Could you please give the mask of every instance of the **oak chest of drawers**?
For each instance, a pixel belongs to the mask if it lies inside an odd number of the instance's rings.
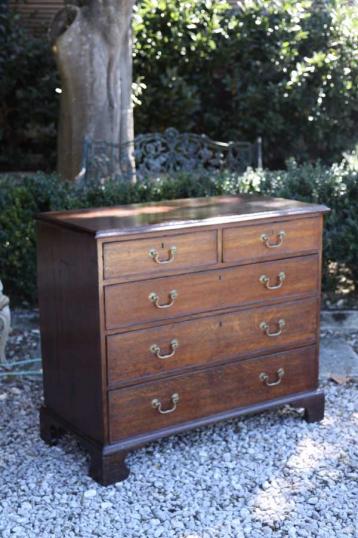
[[[320,301],[322,217],[328,208],[289,200],[244,196],[178,200],[167,202],[68,212],[45,213],[38,216],[38,275],[45,403],[40,413],[41,435],[49,443],[66,430],[75,434],[90,453],[90,475],[99,482],[106,485],[125,478],[129,472],[123,460],[129,450],[160,437],[223,419],[287,404],[304,408],[307,421],[322,420],[324,409],[324,395],[318,388],[319,305]]]

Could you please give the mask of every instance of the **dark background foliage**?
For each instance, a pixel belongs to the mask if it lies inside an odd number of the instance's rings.
[[[340,158],[342,152],[353,147],[357,140],[356,125],[358,121],[358,64],[355,53],[358,47],[357,17],[349,3],[333,1],[288,0],[241,2],[238,10],[229,9],[223,0],[141,0],[135,13],[134,28],[136,36],[134,53],[135,123],[137,132],[161,131],[170,125],[184,131],[203,132],[216,139],[255,140],[258,135],[263,135],[265,166],[272,168],[283,168],[286,158],[293,157],[300,162],[321,159],[328,164]],[[45,35],[37,39],[27,33],[3,3],[0,9],[0,146],[0,169],[55,169],[55,129],[58,111],[58,95],[55,90],[59,85],[49,45]]]
[[[0,170],[24,170],[41,168],[45,170],[51,170],[55,167],[56,128],[58,109],[58,94],[54,91],[58,85],[57,74],[54,62],[46,36],[34,37],[21,26],[19,18],[8,6],[7,0],[1,0],[0,5]]]
[[[312,202],[324,203],[332,209],[326,220],[324,243],[324,288],[326,292],[338,292],[342,285],[358,292],[358,169],[357,158],[351,157],[329,167],[318,164],[299,165],[294,161],[289,162],[286,171],[259,171],[249,170],[242,176],[226,173],[215,175],[203,172],[196,176],[183,173],[175,177],[144,181],[134,186],[127,183],[118,181],[81,188],[67,182],[60,182],[55,175],[29,174],[24,177],[4,176],[0,181],[0,277],[13,303],[29,302],[36,303],[36,245],[34,216],[37,212],[85,207],[94,207],[188,197],[257,192]]]

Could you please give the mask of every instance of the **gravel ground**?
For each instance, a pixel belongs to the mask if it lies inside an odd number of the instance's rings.
[[[344,339],[345,343],[349,346],[358,354],[358,330],[356,331],[349,331],[349,333],[344,335]],[[329,329],[322,329],[320,335],[321,333],[321,346],[323,340],[330,338],[338,339],[342,338],[342,331],[335,330]]]
[[[217,538],[304,537],[335,538],[358,537],[357,505],[358,451],[358,385],[353,383],[342,385],[326,384],[327,406],[326,417],[321,424],[307,424],[301,419],[299,411],[287,408],[254,416],[229,421],[175,436],[153,443],[129,455],[127,461],[132,473],[127,481],[105,488],[98,485],[88,477],[86,455],[69,435],[53,447],[48,447],[40,440],[38,432],[38,413],[42,392],[40,382],[23,380],[0,383],[0,537],[156,538]]]

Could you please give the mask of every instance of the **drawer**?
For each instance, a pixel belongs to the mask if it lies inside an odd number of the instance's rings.
[[[103,247],[103,263],[104,279],[114,279],[125,275],[148,274],[158,274],[172,270],[217,264],[217,230],[188,234],[175,235],[128,241],[106,243]]]
[[[307,218],[301,219],[249,226],[236,227],[224,229],[223,234],[223,261],[227,263],[285,257],[290,255],[299,254],[320,249],[321,241],[321,218]]]
[[[228,359],[251,354],[267,353],[272,350],[287,347],[297,347],[315,342],[317,333],[317,318],[318,306],[317,299],[309,299],[272,306],[261,307],[181,322],[128,333],[107,336],[108,378],[110,386],[120,382],[125,383],[189,367],[208,365]]]
[[[110,436],[111,442],[185,422],[256,403],[267,401],[290,394],[316,388],[317,382],[317,364],[314,346],[256,359],[250,359],[185,375],[171,377],[164,380],[112,391],[109,394]],[[167,413],[161,415],[160,411]]]
[[[155,279],[131,283],[118,284],[105,287],[105,304],[106,326],[108,330],[145,322],[166,321],[180,316],[220,309],[258,302],[267,302],[316,293],[318,288],[319,267],[317,255],[306,256],[231,268]]]

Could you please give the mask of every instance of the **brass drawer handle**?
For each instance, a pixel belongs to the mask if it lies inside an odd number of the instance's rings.
[[[260,329],[264,331],[267,336],[272,337],[276,337],[281,335],[282,333],[283,328],[285,327],[286,323],[284,319],[280,319],[278,322],[278,329],[280,329],[276,332],[270,332],[270,327],[268,323],[264,321],[260,324]]]
[[[172,290],[169,294],[170,302],[166,304],[160,304],[159,302],[159,298],[158,294],[154,292],[150,293],[148,297],[151,302],[158,308],[161,309],[170,308],[174,304],[176,297],[177,299],[178,294],[176,290]]]
[[[285,273],[284,272],[280,272],[277,279],[278,280],[278,284],[273,286],[270,285],[270,277],[266,275],[261,275],[259,280],[267,289],[272,290],[276,290],[282,287],[284,281],[286,277]]]
[[[155,249],[151,249],[148,254],[153,260],[155,262],[158,264],[168,264],[174,261],[177,250],[176,246],[172,246],[169,250],[169,255],[167,259],[160,259],[159,256],[158,251]]]
[[[268,234],[263,234],[261,235],[261,239],[264,243],[267,248],[276,248],[280,247],[283,243],[283,241],[286,236],[286,232],[282,230],[277,235],[277,242],[275,243],[270,243],[270,238]]]
[[[279,368],[277,371],[277,381],[271,382],[270,384],[269,379],[269,375],[265,373],[264,372],[260,373],[259,378],[266,386],[271,387],[276,386],[280,384],[285,374],[285,372],[283,368]]]
[[[179,345],[179,344],[178,340],[174,339],[170,342],[171,352],[171,353],[164,355],[163,356],[160,352],[160,347],[156,344],[151,345],[150,348],[151,353],[153,353],[158,358],[163,360],[168,359],[174,356]]]
[[[172,393],[171,400],[173,405],[171,408],[164,410],[162,409],[162,405],[160,400],[158,399],[153,399],[151,403],[152,407],[155,409],[157,409],[160,414],[167,414],[172,413],[176,410],[177,406],[177,404],[179,401],[179,395],[178,393],[174,393],[173,395]]]

